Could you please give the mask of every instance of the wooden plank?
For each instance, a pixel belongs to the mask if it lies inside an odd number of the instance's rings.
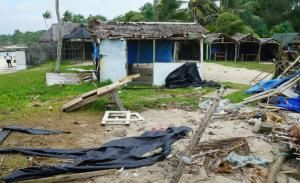
[[[300,56],[298,56],[294,62],[288,67],[284,70],[282,74],[277,78],[279,78],[283,76],[287,73],[288,73],[289,70],[297,64],[300,60]]]
[[[115,89],[112,93],[113,100],[114,100],[118,107],[120,111],[126,111],[124,106],[116,90]]]
[[[109,175],[113,174],[117,172],[116,170],[102,170],[100,171],[95,171],[82,173],[70,174],[61,175],[45,178],[28,180],[24,181],[19,181],[19,183],[50,183],[67,182],[74,181],[85,180],[94,177]]]
[[[134,75],[128,76],[121,80],[104,87],[93,90],[82,95],[63,105],[62,110],[63,111],[65,112],[69,112],[79,108],[98,99],[100,97],[109,93],[111,93],[118,88],[132,81],[132,80],[137,78],[140,77],[140,74],[138,74]]]
[[[190,141],[185,153],[184,152],[184,157],[189,158],[191,158],[193,152],[196,147],[199,143],[202,136],[206,128],[210,122],[212,117],[218,106],[223,94],[224,94],[225,90],[224,88],[221,88],[212,104],[209,108],[204,117],[201,121],[197,130],[194,135]],[[183,158],[181,158],[178,164],[170,183],[178,183],[183,173],[183,171],[185,164]]]

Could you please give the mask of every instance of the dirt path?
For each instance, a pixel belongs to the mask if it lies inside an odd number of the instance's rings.
[[[204,63],[204,69],[203,74],[205,79],[208,80],[212,80],[220,82],[229,82],[241,84],[245,84],[249,85],[250,81],[262,72],[259,71],[246,69],[244,68],[238,68],[228,67],[213,63]],[[265,73],[262,75],[266,75],[269,73]]]

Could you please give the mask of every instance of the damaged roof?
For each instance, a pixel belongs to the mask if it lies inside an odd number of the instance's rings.
[[[42,35],[39,41],[42,42],[57,42],[58,40],[58,24],[52,24],[52,25],[47,31],[47,32]],[[63,37],[70,34],[74,29],[80,26],[81,25],[77,23],[65,22],[63,25],[62,37]]]
[[[246,34],[240,33],[237,33],[231,37],[238,42],[259,42],[259,41],[255,36],[250,33]]]
[[[93,28],[92,31],[97,38],[104,39],[162,39],[195,40],[200,38],[204,35],[208,31],[199,24],[193,23],[183,23],[169,22],[161,23],[163,22],[157,23],[146,22],[140,23],[123,23],[110,22],[106,23],[101,23]]]
[[[206,42],[211,44],[215,42],[216,43],[237,43],[237,41],[230,36],[226,34],[222,33],[209,33],[211,34],[207,34],[206,37],[205,42],[206,40]],[[226,39],[230,41],[228,41],[224,40]]]

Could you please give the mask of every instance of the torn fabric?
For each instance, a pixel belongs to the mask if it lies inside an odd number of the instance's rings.
[[[58,131],[54,130],[40,129],[28,128],[24,128],[16,126],[9,126],[2,128],[2,131],[0,131],[0,144],[2,144],[6,138],[11,134],[9,133],[16,132],[25,133],[35,135],[48,135],[55,134],[68,133],[70,132]]]

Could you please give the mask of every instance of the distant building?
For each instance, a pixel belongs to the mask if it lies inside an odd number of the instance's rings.
[[[73,60],[92,60],[92,56],[93,48],[92,40],[90,32],[85,27],[80,24],[68,22],[63,23],[62,34],[63,39],[62,52],[62,59]],[[47,32],[43,35],[41,37],[39,41],[41,45],[50,45],[54,43],[56,44],[58,40],[58,24],[53,24]],[[54,48],[55,52],[57,51]],[[57,53],[52,53],[55,54]]]

